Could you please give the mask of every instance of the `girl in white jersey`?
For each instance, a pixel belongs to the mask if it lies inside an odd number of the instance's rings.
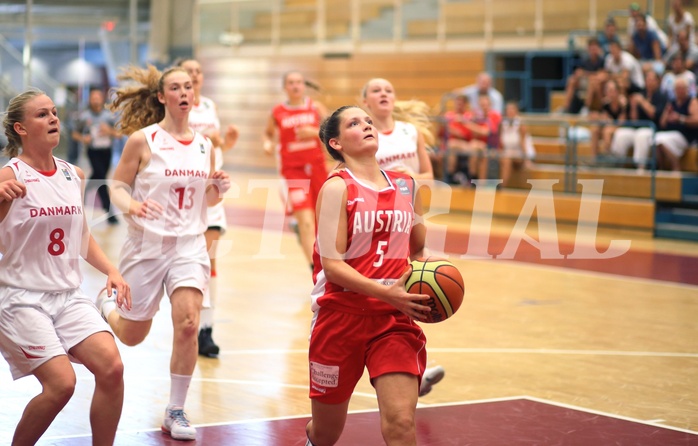
[[[192,59],[184,59],[177,64],[186,70],[191,77],[194,90],[194,105],[189,116],[189,124],[192,129],[210,138],[214,146],[215,158],[215,169],[220,171],[223,167],[223,153],[233,148],[238,138],[238,129],[232,124],[228,125],[224,135],[220,134],[220,122],[215,104],[212,100],[201,95],[201,90],[204,78],[200,63]],[[224,206],[222,202],[214,206],[208,207],[208,226],[205,233],[206,242],[211,265],[211,278],[208,291],[210,304],[210,308],[203,308],[201,312],[198,340],[198,349],[199,355],[210,357],[217,357],[219,348],[212,339],[212,333],[214,316],[213,311],[216,298],[216,252],[218,241],[224,232],[227,225]]]
[[[35,444],[70,399],[76,386],[76,377],[70,361],[81,362],[96,377],[90,416],[94,444],[113,444],[121,413],[124,393],[123,365],[113,337],[91,301],[81,290],[80,257],[107,276],[106,287],[118,293],[117,304],[128,309],[130,305],[129,287],[89,233],[82,206],[85,176],[82,170],[53,156],[52,151],[59,144],[60,124],[54,102],[40,90],[30,90],[10,100],[4,122],[4,130],[9,142],[4,152],[12,159],[0,171],[0,322],[0,350],[9,364],[14,379],[32,374],[40,381],[43,390],[26,407],[16,428],[12,444]]]
[[[365,106],[372,117],[379,136],[379,147],[376,156],[380,167],[385,170],[391,170],[409,174],[416,179],[426,180],[433,179],[433,171],[429,155],[426,148],[426,143],[433,144],[434,138],[429,129],[429,121],[425,112],[426,104],[416,101],[404,101],[396,102],[395,91],[391,83],[385,79],[375,78],[367,82],[362,91],[362,95]]]
[[[362,94],[364,105],[371,115],[374,125],[378,132],[378,150],[376,154],[376,158],[381,169],[405,173],[419,180],[433,180],[433,169],[429,154],[426,149],[426,144],[434,145],[434,137],[430,130],[426,104],[418,101],[396,101],[395,90],[390,82],[381,78],[375,78],[368,81],[362,89]],[[445,376],[444,367],[437,365],[427,369],[421,382],[420,396],[424,396],[431,391],[432,386],[440,381]]]
[[[211,141],[189,127],[188,119],[194,100],[192,81],[187,72],[178,66],[161,73],[151,65],[147,70],[130,67],[120,78],[131,82],[117,91],[113,107],[122,112],[120,126],[124,133],[130,135],[114,174],[113,202],[122,210],[128,223],[128,235],[121,252],[119,267],[123,275],[133,283],[134,302],[131,311],[124,311],[114,306],[104,293],[100,294],[98,306],[120,340],[129,347],[141,343],[147,335],[165,291],[171,302],[174,334],[172,356],[170,364],[171,380],[170,401],[166,409],[162,430],[178,440],[196,439],[196,430],[189,424],[183,409],[198,354],[197,339],[200,312],[210,276],[210,265],[204,236],[207,207],[217,204],[230,186],[229,175],[214,169],[215,158]]]

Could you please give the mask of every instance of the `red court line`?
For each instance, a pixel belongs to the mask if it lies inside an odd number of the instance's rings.
[[[627,252],[617,257],[608,259],[556,259],[542,258],[540,249],[524,241],[520,243],[513,258],[507,259],[519,262],[552,266],[570,269],[598,272],[624,276],[672,282],[691,285],[698,285],[698,257],[683,255],[653,252],[630,248]],[[283,213],[268,211],[246,207],[233,207],[227,206],[226,211],[229,224],[246,227],[261,228],[265,217],[275,219],[284,219]],[[436,226],[429,229],[436,237],[445,240],[445,251],[453,255],[461,255],[467,252],[470,239],[470,232],[462,230],[449,228],[444,236],[444,228]],[[495,258],[504,251],[508,238],[500,235],[489,235],[487,253]],[[567,255],[573,252],[574,244],[558,241],[556,252]],[[608,247],[598,247],[597,250],[602,252]],[[473,241],[478,240],[476,235]]]
[[[509,400],[438,406],[417,408],[416,417],[417,444],[422,446],[463,445],[490,446],[547,445],[586,446],[595,445],[698,446],[698,435],[668,428],[555,405],[523,398]],[[275,446],[305,446],[305,427],[308,417],[296,418],[254,421],[216,426],[198,427],[196,444],[206,445]],[[384,443],[381,435],[379,414],[374,411],[350,414],[338,446],[379,445]],[[157,430],[132,434],[117,433],[115,445],[172,445],[195,444],[192,442],[178,442]],[[59,446],[90,445],[90,437],[84,437],[51,442]]]

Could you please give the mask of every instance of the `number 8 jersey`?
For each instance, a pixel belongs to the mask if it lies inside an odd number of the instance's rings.
[[[74,167],[66,162],[53,157],[57,169],[53,174],[44,175],[17,158],[11,159],[6,166],[12,169],[17,180],[25,184],[27,192],[25,197],[13,200],[5,218],[0,224],[0,285],[39,291],[60,291],[74,289],[80,286],[82,279],[79,263],[84,236],[88,236],[87,232],[83,233],[84,222],[81,181]]]

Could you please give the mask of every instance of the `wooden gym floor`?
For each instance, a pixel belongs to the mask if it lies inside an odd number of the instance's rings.
[[[462,307],[452,320],[424,327],[428,339],[429,363],[444,365],[447,377],[420,401],[417,417],[419,444],[428,445],[630,445],[698,445],[698,244],[656,239],[632,231],[600,231],[596,241],[601,251],[613,240],[630,240],[630,250],[618,258],[603,260],[541,259],[540,250],[523,241],[513,257],[486,259],[461,256],[473,239],[468,215],[444,215],[430,221],[432,251],[447,251],[465,276],[466,296]],[[226,197],[229,225],[218,252],[218,293],[214,338],[222,349],[219,359],[200,358],[185,406],[191,421],[198,427],[198,445],[303,445],[310,404],[308,397],[307,342],[310,321],[309,298],[311,277],[293,233],[286,229],[273,171],[231,171],[236,186]],[[116,444],[179,444],[158,431],[169,393],[169,361],[172,337],[168,301],[163,301],[149,337],[140,347],[120,347],[125,366],[126,396]],[[77,365],[78,384],[74,397],[45,434],[40,444],[77,445],[90,444],[88,414],[93,385],[90,373]],[[354,393],[342,445],[381,445],[374,392],[365,376]],[[34,377],[12,382],[7,365],[0,368],[0,444],[8,444],[23,407],[40,389]],[[126,230],[124,223],[115,227],[96,222],[92,232],[115,262]],[[512,233],[513,222],[495,221],[488,241],[490,254],[500,253]],[[575,228],[559,227],[559,246],[563,255],[572,251]],[[85,291],[95,296],[104,279],[86,265]],[[537,238],[534,224],[526,232]]]

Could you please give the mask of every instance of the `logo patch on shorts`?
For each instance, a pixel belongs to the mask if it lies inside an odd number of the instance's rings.
[[[311,382],[324,387],[330,387],[335,388],[338,386],[339,370],[339,366],[330,366],[310,361]]]

